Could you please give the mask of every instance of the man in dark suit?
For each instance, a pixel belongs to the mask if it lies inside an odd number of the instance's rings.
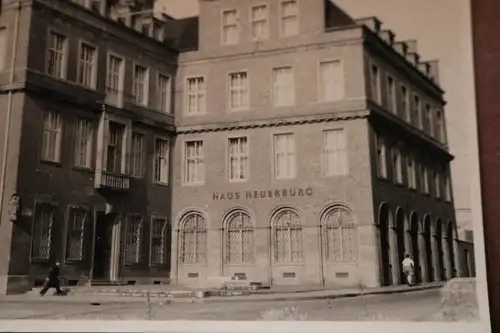
[[[57,296],[58,295],[62,295],[64,294],[60,287],[59,275],[60,271],[60,264],[59,260],[57,260],[55,266],[52,267],[46,279],[45,280],[42,290],[40,291],[40,295],[44,297],[45,294],[51,287],[56,289]]]

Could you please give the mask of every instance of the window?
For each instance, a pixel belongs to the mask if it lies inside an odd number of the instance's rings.
[[[434,171],[434,180],[435,194],[436,198],[441,198],[442,196],[442,190],[441,185],[442,187],[441,181],[440,172],[439,168],[435,168]]]
[[[0,27],[0,71],[2,71],[6,69],[7,57],[7,29],[4,27]]]
[[[444,168],[444,170],[445,170],[443,175],[444,179],[445,193],[444,193],[446,202],[447,201],[451,201],[452,199],[452,189],[451,182],[450,171],[448,168]]]
[[[292,67],[273,68],[273,100],[275,106],[287,106],[295,104],[295,97],[294,78],[293,71]]]
[[[429,194],[430,191],[429,186],[430,188],[429,175],[429,171],[428,166],[423,163],[422,162],[421,168],[422,166],[422,177],[423,187],[423,191],[425,194]]]
[[[373,101],[379,104],[381,103],[381,97],[380,76],[380,71],[378,67],[376,65],[372,64],[371,69],[371,92]]]
[[[96,89],[97,81],[97,48],[85,43],[80,43],[80,53],[78,65],[77,83],[89,88]]]
[[[296,0],[281,1],[281,32],[284,37],[296,35],[299,33],[298,7],[298,4]]]
[[[43,133],[42,144],[41,159],[48,161],[56,162],[60,161],[62,137],[62,123],[61,119],[60,114],[54,111],[47,111],[44,116]]]
[[[144,144],[145,138],[143,134],[134,132],[136,133],[132,133],[131,152],[131,175],[138,178],[143,177],[144,173],[144,154],[145,148]]]
[[[249,214],[245,212],[241,212],[234,212],[229,216],[227,224],[226,241],[226,264],[248,264],[253,262],[253,228]]]
[[[396,143],[392,148],[392,152],[393,154],[392,158],[393,164],[393,174],[394,180],[396,184],[402,184],[403,182],[402,163],[401,152],[399,147]]]
[[[33,260],[38,261],[46,261],[50,260],[51,252],[52,230],[54,222],[57,206],[51,203],[47,203],[37,202],[35,205],[34,219],[32,257]]]
[[[152,266],[161,266],[166,264],[169,258],[167,246],[167,241],[169,234],[169,227],[167,219],[155,217],[151,219],[151,239],[150,246],[151,246],[150,253],[151,256],[150,260]]]
[[[66,79],[66,71],[67,43],[67,38],[60,34],[53,32],[49,32],[48,49],[48,55],[47,74],[54,77],[58,79]]]
[[[158,85],[157,92],[158,96],[157,101],[159,110],[167,113],[171,113],[171,81],[170,77],[165,75],[159,74],[158,77]]]
[[[153,38],[158,41],[163,42],[164,38],[164,32],[163,27],[159,25],[155,25],[153,29]]]
[[[425,106],[425,111],[423,128],[426,133],[432,136],[432,110],[431,105],[427,103]]]
[[[207,249],[207,233],[205,220],[201,214],[196,212],[188,214],[181,225],[179,250],[180,258],[180,263],[187,265],[200,264],[206,263]]]
[[[149,84],[148,85],[149,76],[148,69],[145,67],[139,65],[135,65],[134,69],[133,84],[133,91],[132,93],[134,97],[136,103],[142,105],[147,106],[148,102]]]
[[[109,122],[109,133],[107,146],[107,150],[106,171],[111,173],[122,174],[122,153],[123,141],[124,127],[116,123]]]
[[[92,167],[93,140],[93,123],[91,120],[80,118],[77,122],[76,136],[75,139],[74,160],[75,166],[90,168]]]
[[[80,261],[84,260],[85,229],[87,223],[88,217],[88,210],[84,208],[70,206],[69,208],[67,224],[67,236],[66,259],[68,261]]]
[[[357,230],[350,211],[343,207],[336,206],[329,210],[324,217],[322,223],[325,250],[324,252],[325,258],[327,262],[353,262],[357,261],[358,251]]]
[[[382,137],[377,136],[376,140],[377,152],[377,169],[378,177],[383,178],[387,178],[387,149],[385,141]]]
[[[140,263],[142,258],[142,252],[143,226],[143,218],[138,215],[128,215],[126,218],[126,231],[125,258],[125,262],[127,265],[131,265]]]
[[[157,138],[155,141],[155,144],[154,179],[156,183],[167,184],[169,183],[169,158],[170,146],[169,140]]]
[[[402,114],[399,115],[407,121],[407,122],[411,122],[411,117],[409,109],[409,101],[408,99],[409,97],[407,88],[405,86],[401,86],[401,110]]]
[[[247,141],[247,137],[240,137],[236,138],[229,138],[229,180],[233,181],[244,180],[248,180],[249,166],[248,145]]]
[[[204,181],[204,162],[203,145],[203,141],[199,140],[197,141],[187,141],[185,145],[185,163],[184,180],[186,184],[202,184]]]
[[[420,98],[417,94],[413,95],[412,115],[412,123],[417,127],[422,128],[421,113],[421,109]]]
[[[387,96],[387,105],[390,111],[394,113],[397,113],[397,105],[396,92],[396,88],[395,81],[393,77],[389,75],[387,75],[387,92],[386,90]]]
[[[248,78],[246,72],[230,73],[229,76],[229,108],[232,110],[241,110],[248,109],[249,105]]]
[[[252,7],[251,12],[251,16],[252,36],[253,40],[263,40],[269,38],[269,22],[268,17],[269,13],[267,5],[260,5]]]
[[[124,77],[124,61],[122,58],[112,55],[108,55],[108,63],[106,83],[106,102],[117,107],[122,107],[123,101]]]
[[[416,189],[416,173],[415,158],[412,154],[408,154],[407,157],[407,169],[408,185],[410,189]]]
[[[323,131],[323,168],[325,176],[344,176],[348,174],[348,156],[345,129],[335,129],[333,130],[327,130]]]
[[[238,10],[227,10],[222,13],[222,44],[227,45],[233,45],[238,43],[239,37]]]
[[[276,179],[290,179],[296,177],[296,160],[295,141],[294,134],[290,133],[283,134],[274,134],[274,171]]]
[[[320,100],[325,102],[330,101],[338,101],[343,99],[344,95],[344,76],[341,61],[337,60],[338,61],[329,61],[320,63]]]
[[[436,113],[436,127],[435,134],[436,132],[436,137],[440,142],[445,143],[446,143],[446,135],[443,114],[441,110],[437,110]]]
[[[205,113],[206,101],[205,81],[203,77],[195,77],[187,79],[187,93],[186,110],[188,115],[197,114],[201,114]]]
[[[303,260],[303,243],[302,235],[303,231],[299,216],[295,211],[285,208],[276,214],[272,231],[273,231],[274,259],[276,264],[300,264]]]

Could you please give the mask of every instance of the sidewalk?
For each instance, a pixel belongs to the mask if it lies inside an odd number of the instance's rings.
[[[402,293],[436,289],[440,288],[445,284],[440,282],[410,287],[405,285],[374,288],[369,288],[362,290],[356,288],[336,290],[298,290],[292,291],[284,289],[278,290],[274,292],[264,294],[256,292],[250,295],[230,296],[210,296],[202,298],[192,297],[153,296],[149,298],[149,302],[166,304],[179,303],[191,303],[232,302],[263,302],[270,301],[274,302],[291,301],[299,301],[329,299],[344,298],[373,295],[390,294]],[[37,302],[45,304],[49,303],[68,304],[74,303],[107,304],[142,303],[148,302],[148,297],[132,297],[122,296],[118,294],[112,295],[97,295],[79,294],[63,296],[59,296],[47,295],[42,297],[34,293],[26,293],[28,294],[16,295],[0,296],[0,303],[30,303]]]

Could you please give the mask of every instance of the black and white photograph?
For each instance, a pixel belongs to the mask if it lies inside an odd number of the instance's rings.
[[[137,321],[256,321],[265,328],[266,322],[347,322],[476,323],[483,328],[489,325],[485,260],[480,197],[470,0],[0,0],[0,321],[27,322],[37,320],[120,321],[124,327]]]

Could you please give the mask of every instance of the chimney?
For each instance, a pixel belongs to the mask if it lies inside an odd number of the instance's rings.
[[[390,30],[385,30],[381,31],[379,35],[380,35],[381,39],[383,39],[387,44],[392,45],[394,44],[395,40],[395,34]]]
[[[364,25],[370,29],[373,32],[377,34],[379,33],[382,25],[382,22],[375,17],[370,17],[366,18],[356,19],[355,21],[357,24]]]
[[[415,66],[418,67],[420,57],[418,53],[412,52],[408,52],[406,58],[407,60]]]
[[[438,60],[434,60],[425,62],[429,67],[429,78],[430,78],[437,84],[439,84],[439,70],[438,66],[439,64]]]
[[[408,50],[408,45],[404,42],[395,42],[393,46],[396,51],[404,57],[406,57]]]

